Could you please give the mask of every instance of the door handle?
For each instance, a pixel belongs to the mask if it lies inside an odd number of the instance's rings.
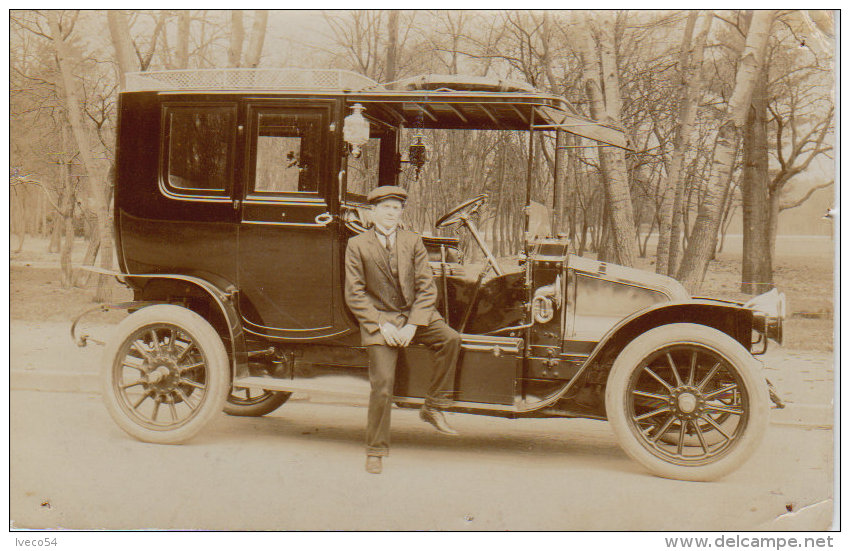
[[[237,200],[233,200],[233,209],[237,211],[240,205],[240,200],[236,199]]]
[[[333,221],[333,217],[330,213],[326,212],[320,214],[315,217],[315,223],[323,226],[327,226],[329,224]]]

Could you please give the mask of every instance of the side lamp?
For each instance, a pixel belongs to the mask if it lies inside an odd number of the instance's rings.
[[[352,106],[353,112],[344,119],[343,134],[344,141],[350,145],[352,155],[357,159],[361,154],[361,147],[369,141],[370,125],[363,115],[364,107],[358,103]]]

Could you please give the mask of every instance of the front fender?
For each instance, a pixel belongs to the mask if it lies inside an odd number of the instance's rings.
[[[540,409],[555,403],[569,391],[586,382],[591,378],[593,383],[604,383],[610,366],[605,364],[608,359],[612,361],[626,345],[639,335],[659,326],[675,323],[694,323],[711,327],[727,334],[742,345],[749,352],[752,344],[753,312],[741,304],[695,299],[684,302],[657,304],[638,311],[624,318],[606,332],[593,349],[574,376],[557,392],[536,404],[534,409]],[[591,366],[599,362],[603,362],[602,369],[589,373]]]
[[[752,344],[753,311],[735,303],[725,303],[706,300],[695,299],[685,302],[654,305],[625,317],[607,331],[596,345],[585,363],[586,366],[600,357],[603,352],[612,350],[616,353],[637,336],[642,333],[659,326],[674,323],[695,323],[712,327],[727,334],[749,351]]]

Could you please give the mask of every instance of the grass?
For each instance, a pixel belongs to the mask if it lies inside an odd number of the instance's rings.
[[[774,269],[774,282],[779,291],[785,293],[787,302],[787,316],[784,326],[784,348],[799,350],[814,350],[826,352],[833,350],[834,312],[834,261],[831,256],[794,254],[779,254]],[[740,257],[733,254],[721,254],[718,259],[711,262],[699,295],[745,301],[753,296],[740,292],[741,274]],[[638,268],[654,270],[651,259],[641,259]]]

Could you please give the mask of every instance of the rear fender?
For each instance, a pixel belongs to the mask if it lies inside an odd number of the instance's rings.
[[[116,276],[130,280],[132,285],[137,290],[136,298],[146,300],[173,300],[179,297],[191,297],[208,298],[210,304],[214,304],[224,320],[230,341],[232,368],[231,377],[234,378],[240,374],[247,373],[247,346],[240,316],[235,306],[237,294],[236,287],[220,279],[214,283],[197,276],[177,274],[115,274]]]

